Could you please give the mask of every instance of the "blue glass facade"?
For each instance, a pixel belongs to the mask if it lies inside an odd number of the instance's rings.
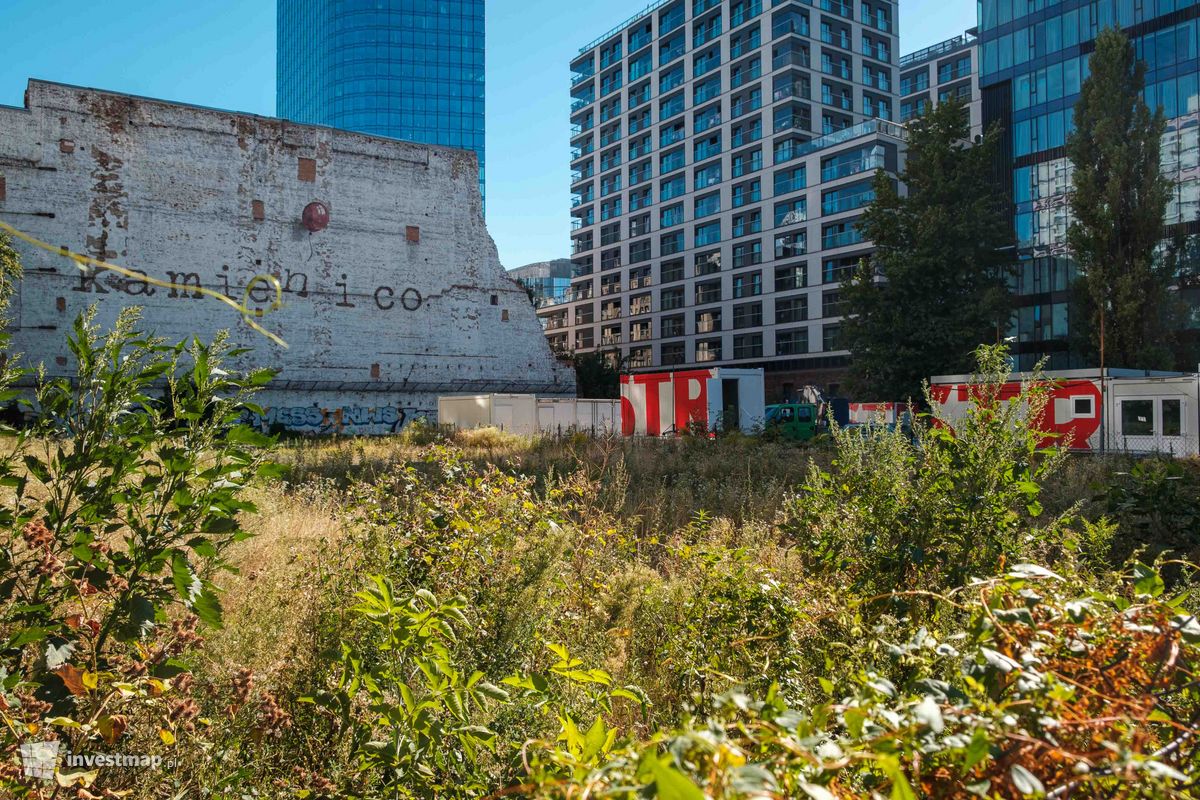
[[[1068,349],[1070,285],[1076,275],[1066,249],[1071,168],[1063,147],[1073,127],[1073,111],[1098,32],[1117,25],[1134,41],[1138,57],[1147,64],[1145,100],[1152,108],[1161,106],[1169,126],[1162,143],[1162,170],[1175,181],[1175,191],[1163,223],[1168,231],[1200,232],[1200,176],[1197,172],[1200,128],[1200,0],[980,0],[981,85],[984,125],[999,123],[1004,133],[1003,155],[1011,183],[1019,262],[1013,287],[1019,299],[1012,330],[1019,368],[1028,369],[1042,354],[1050,356],[1050,368],[1096,366],[1082,363]]]
[[[484,0],[277,0],[277,115],[294,121],[334,127],[417,142],[474,150],[480,162],[480,188],[484,185],[485,144],[484,129]]]

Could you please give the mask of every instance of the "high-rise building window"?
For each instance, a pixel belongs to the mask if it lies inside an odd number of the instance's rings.
[[[485,182],[485,59],[484,0],[456,0],[452,3],[415,3],[410,0],[379,0],[368,4],[277,0],[276,115],[286,119],[410,141],[473,150],[479,159],[481,191]],[[573,63],[583,73],[594,72],[594,59]]]

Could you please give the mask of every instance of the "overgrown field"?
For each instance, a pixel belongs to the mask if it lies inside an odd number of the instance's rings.
[[[223,345],[172,347],[137,340],[129,318],[107,341],[85,323],[74,334],[81,381],[51,383],[41,393],[47,421],[10,439],[0,473],[6,496],[0,519],[0,796],[49,798],[734,797],[1184,797],[1194,793],[1200,624],[1192,616],[1200,473],[1195,464],[1079,457],[1041,448],[1042,436],[1023,421],[1044,401],[1031,386],[1029,414],[986,391],[969,419],[920,427],[917,444],[893,434],[843,432],[809,447],[736,436],[661,440],[519,439],[491,430],[446,437],[420,427],[394,439],[278,443],[228,424],[268,376],[229,376],[219,369]],[[163,758],[157,766],[124,767],[61,761],[52,781],[24,775],[20,747],[50,740],[66,755],[137,754]],[[996,388],[1004,378],[1002,353],[981,352],[981,379]]]

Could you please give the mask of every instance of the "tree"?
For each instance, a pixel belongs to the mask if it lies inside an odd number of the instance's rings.
[[[618,370],[603,353],[597,351],[588,353],[573,353],[571,358],[576,374],[578,396],[582,398],[595,399],[614,399],[620,396],[620,378]]]
[[[1074,114],[1075,128],[1067,140],[1067,154],[1073,166],[1073,190],[1069,202],[1073,220],[1068,230],[1068,245],[1079,269],[1075,331],[1085,353],[1098,357],[1100,365],[1112,364],[1134,368],[1158,368],[1171,366],[1172,321],[1178,304],[1173,291],[1173,259],[1160,256],[1158,250],[1164,236],[1163,221],[1172,183],[1160,173],[1160,146],[1165,124],[1161,109],[1152,113],[1140,96],[1144,86],[1145,64],[1137,60],[1132,42],[1116,28],[1100,32]]]
[[[950,100],[910,123],[907,162],[899,178],[909,194],[902,197],[894,180],[881,170],[874,179],[875,200],[860,222],[865,235],[877,248],[842,289],[848,316],[843,324],[844,342],[851,352],[851,380],[856,390],[882,400],[920,398],[922,382],[935,374],[969,372],[976,347],[1000,339],[1012,309],[1004,279],[1014,243],[1010,216],[993,181],[993,163],[1000,132],[993,127],[975,147],[969,143],[969,124],[964,106]]]

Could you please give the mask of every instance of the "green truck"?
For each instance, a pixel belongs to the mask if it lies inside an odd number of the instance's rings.
[[[817,435],[819,428],[819,410],[817,405],[806,403],[782,403],[767,406],[765,416],[765,429],[768,433],[790,441],[809,441]]]

